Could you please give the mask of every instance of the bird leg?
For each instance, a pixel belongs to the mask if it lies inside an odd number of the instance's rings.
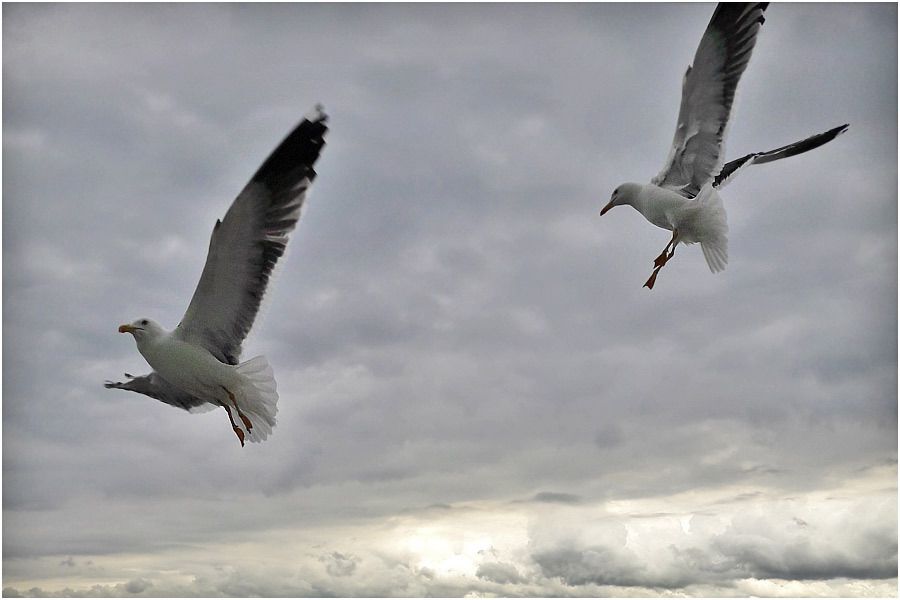
[[[676,245],[676,239],[678,234],[677,230],[673,230],[672,238],[659,256],[654,261],[654,266],[658,268],[664,266],[674,255]],[[671,245],[671,253],[669,251]]]
[[[252,424],[248,418],[241,412],[237,404],[236,399],[234,395],[231,391],[226,388],[225,390],[227,393],[239,417],[247,429],[248,433],[252,430]]]
[[[676,240],[678,235],[677,230],[673,230],[672,238],[659,256],[654,261],[654,270],[649,279],[645,282],[644,286],[652,290],[659,272],[674,255],[677,244]]]
[[[240,442],[242,447],[244,446],[244,434],[242,430],[237,426],[227,405],[223,405],[223,407],[226,411],[234,431],[238,438]]]

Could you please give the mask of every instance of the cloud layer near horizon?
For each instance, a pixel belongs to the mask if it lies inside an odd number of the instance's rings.
[[[851,132],[813,153],[748,170],[723,192],[731,228],[731,264],[713,277],[696,248],[682,248],[651,293],[640,287],[668,236],[625,207],[597,217],[611,190],[624,180],[646,180],[659,170],[672,134],[681,80],[713,5],[9,5],[4,7],[4,403],[4,595],[543,595],[889,595],[896,592],[897,296],[897,13],[894,5],[773,5],[741,87],[727,155],[766,150],[849,121]],[[130,339],[114,334],[117,324],[147,315],[170,327],[178,323],[202,267],[211,226],[273,145],[316,101],[325,103],[332,125],[310,200],[246,347],[247,357],[265,353],[275,368],[281,396],[278,426],[269,442],[240,449],[223,414],[188,415],[139,396],[103,390],[101,381],[145,368]]]

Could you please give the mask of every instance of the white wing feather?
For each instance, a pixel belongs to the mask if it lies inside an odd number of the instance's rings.
[[[724,160],[724,139],[738,82],[749,61],[760,27],[764,21],[763,13],[767,3],[719,3],[697,49],[692,66],[688,67],[683,80],[682,99],[673,143],[664,167],[651,183],[674,190],[691,198],[721,170]]]
[[[313,166],[324,144],[327,116],[317,109],[310,117],[304,119],[271,154],[230,207],[223,220],[216,223],[211,238],[207,260],[199,282],[186,313],[174,333],[181,339],[207,349],[222,362],[237,365],[242,343],[253,324],[272,269],[286,247],[288,235],[295,227],[309,187],[315,176]]]

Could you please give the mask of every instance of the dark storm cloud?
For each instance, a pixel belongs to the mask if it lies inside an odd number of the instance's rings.
[[[749,169],[723,192],[731,224],[731,264],[724,274],[710,276],[696,248],[683,248],[651,294],[639,287],[666,236],[624,209],[599,218],[598,209],[621,180],[646,180],[660,169],[674,127],[682,75],[712,9],[712,5],[325,5],[9,5],[4,7],[4,569],[11,594],[38,584],[55,568],[69,573],[72,594],[413,595],[619,593],[621,586],[717,591],[741,577],[879,579],[897,561],[890,509],[839,551],[807,513],[776,514],[804,535],[788,541],[775,530],[757,543],[735,529],[705,531],[697,544],[676,544],[647,575],[646,556],[621,549],[620,538],[527,540],[528,551],[479,559],[464,578],[399,551],[369,548],[364,540],[309,550],[302,582],[295,571],[203,571],[203,560],[127,575],[99,589],[81,557],[126,553],[165,557],[186,545],[199,549],[297,530],[384,522],[395,517],[454,518],[479,502],[524,511],[573,511],[572,523],[594,504],[721,489],[719,508],[765,501],[770,490],[803,496],[867,473],[896,471],[896,118],[896,5],[773,5],[742,85],[727,147],[728,157],[774,147],[848,121],[849,133],[809,155]],[[332,119],[315,186],[246,349],[273,362],[281,396],[278,428],[265,445],[236,448],[224,414],[186,415],[143,397],[102,390],[101,381],[146,368],[130,340],[115,335],[117,324],[145,314],[173,327],[183,313],[202,266],[211,227],[259,163],[304,112],[321,100]],[[157,574],[171,567],[198,577],[182,588]],[[658,507],[622,520],[653,523],[676,510]],[[153,583],[131,593],[127,580]]]

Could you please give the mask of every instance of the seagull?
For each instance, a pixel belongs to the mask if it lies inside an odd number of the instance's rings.
[[[753,164],[763,164],[803,153],[823,145],[846,131],[850,125],[845,124],[797,142],[768,151],[752,153],[727,163],[724,162],[724,141],[737,84],[749,61],[768,3],[719,3],[702,37],[692,63],[683,76],[681,103],[673,143],[664,167],[648,184],[626,183],[617,187],[600,213],[604,214],[617,205],[631,205],[655,226],[672,231],[672,238],[654,262],[654,270],[644,286],[652,290],[660,270],[674,255],[678,243],[688,244],[699,243],[709,269],[714,273],[724,270],[728,260],[727,217],[718,190],[731,181],[739,171]]]
[[[246,438],[253,442],[264,441],[274,428],[278,396],[273,371],[263,355],[239,363],[242,342],[252,327],[273,268],[285,250],[289,234],[296,226],[308,190],[316,175],[313,167],[324,145],[327,117],[318,104],[293,130],[265,161],[233,202],[222,220],[217,220],[212,232],[207,259],[194,295],[181,321],[173,331],[168,331],[150,318],[140,318],[118,328],[119,333],[129,333],[134,337],[138,350],[153,369],[150,374],[136,377],[125,373],[126,382],[106,382],[105,387],[140,393],[191,412],[202,412],[222,406],[243,448]]]

